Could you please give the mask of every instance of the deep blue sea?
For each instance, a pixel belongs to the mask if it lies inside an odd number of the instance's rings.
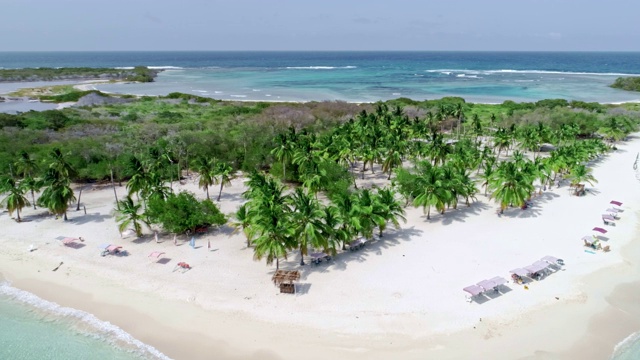
[[[440,98],[446,96],[460,96],[471,102],[499,103],[506,100],[521,101],[535,101],[548,98],[563,98],[571,100],[610,102],[639,101],[640,94],[613,89],[608,87],[618,76],[640,75],[640,52],[353,52],[11,52],[0,53],[0,68],[48,67],[128,67],[141,65],[165,69],[153,84],[107,84],[95,86],[102,91],[152,95],[164,95],[175,91],[222,99],[278,101],[340,100],[356,102],[368,102],[403,97],[419,100]]]

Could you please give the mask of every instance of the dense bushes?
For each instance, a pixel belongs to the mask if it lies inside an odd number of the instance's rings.
[[[169,194],[166,199],[156,198],[150,200],[145,214],[147,214],[151,223],[155,223],[159,224],[167,231],[174,233],[184,233],[188,231],[194,232],[199,227],[219,226],[226,223],[226,218],[219,210],[215,204],[209,200],[198,201],[192,193],[186,192],[181,192],[177,194]]]
[[[612,85],[609,85],[613,88],[616,88],[624,90],[633,91],[640,91],[640,77],[618,77]]]

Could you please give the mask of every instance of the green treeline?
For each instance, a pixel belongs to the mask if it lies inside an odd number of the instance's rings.
[[[319,140],[330,142],[324,135],[329,134],[340,126],[362,115],[363,110],[368,114],[376,113],[376,104],[354,104],[341,102],[275,103],[222,101],[175,93],[165,97],[146,97],[127,103],[23,113],[18,115],[0,114],[0,172],[11,175],[17,157],[24,150],[37,162],[42,162],[54,148],[59,148],[77,171],[72,181],[87,182],[108,180],[112,169],[117,182],[130,178],[128,163],[132,155],[144,159],[160,155],[170,160],[163,176],[168,180],[171,176],[194,168],[194,160],[201,157],[212,158],[230,164],[235,169],[246,171],[259,169],[281,174],[289,181],[298,181],[305,165],[295,165],[285,156],[271,152],[284,141],[283,137],[293,128],[307,143],[307,147],[316,146]],[[596,135],[618,140],[623,137],[637,120],[639,111],[630,107],[606,105],[558,100],[547,100],[536,103],[470,104],[459,98],[442,99],[418,102],[407,99],[397,99],[381,104],[400,111],[408,120],[401,126],[412,127],[428,126],[451,136],[469,136],[480,127],[486,135],[502,128],[536,126],[544,123],[552,132],[568,126],[575,127],[577,137],[592,137]],[[318,170],[327,175],[335,186],[349,179],[342,171],[331,162],[322,162]],[[354,144],[342,144],[350,148]],[[377,162],[378,156],[370,161]]]
[[[128,81],[149,82],[153,81],[159,71],[140,66],[133,69],[95,68],[78,67],[80,68],[35,68],[13,69],[0,69],[0,82],[42,81],[90,79],[124,80]]]
[[[615,82],[609,87],[630,91],[640,91],[640,77],[620,77],[615,80]]]

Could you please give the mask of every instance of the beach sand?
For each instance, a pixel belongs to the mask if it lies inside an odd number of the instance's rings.
[[[294,358],[385,359],[466,358],[525,359],[607,359],[618,342],[640,327],[638,283],[640,279],[639,218],[640,183],[631,165],[640,149],[640,138],[636,134],[610,154],[594,162],[594,175],[599,182],[583,197],[572,196],[566,183],[533,198],[533,206],[527,210],[507,209],[502,217],[496,214],[497,205],[485,197],[482,188],[477,201],[467,208],[463,203],[441,215],[433,212],[429,221],[421,209],[407,208],[407,222],[398,230],[391,229],[358,251],[340,253],[332,262],[300,267],[297,252],[292,252],[280,268],[301,270],[302,277],[296,295],[280,294],[270,280],[276,266],[266,266],[264,261],[255,261],[243,235],[226,226],[196,238],[196,250],[188,246],[188,237],[180,235],[177,247],[171,234],[161,234],[157,244],[150,230],[143,239],[120,238],[113,216],[114,198],[110,186],[86,186],[81,198],[88,214],[70,207],[68,223],[46,215],[46,210],[24,209],[25,223],[16,224],[6,213],[1,214],[0,271],[13,285],[59,304],[87,311],[118,326],[175,359],[290,359]],[[509,270],[531,264],[547,254],[564,259],[567,266],[540,281],[530,283],[527,290],[521,285],[507,283],[508,290],[479,302],[466,302],[462,288],[493,276],[509,277]],[[620,220],[606,233],[611,252],[585,253],[581,238],[595,226],[603,226],[600,217],[613,199],[624,202]],[[222,191],[221,211],[231,214],[242,202],[241,193],[246,189],[241,178]],[[100,257],[99,243],[121,244],[131,255]],[[54,239],[59,236],[83,237],[82,248],[69,248]],[[173,184],[175,190],[190,190],[201,198],[205,196],[193,177],[184,185]],[[359,181],[360,187],[386,183],[386,176],[378,172]],[[169,262],[161,265],[147,256],[153,251],[163,251]],[[186,261],[194,268],[184,273],[172,270],[177,262]],[[118,195],[121,199],[127,190],[119,186]],[[38,250],[27,251],[32,243]]]

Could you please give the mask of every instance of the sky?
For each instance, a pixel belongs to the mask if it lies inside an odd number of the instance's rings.
[[[0,0],[0,51],[113,51],[188,50],[412,50],[510,51],[640,51],[640,0],[336,0],[27,0]]]

